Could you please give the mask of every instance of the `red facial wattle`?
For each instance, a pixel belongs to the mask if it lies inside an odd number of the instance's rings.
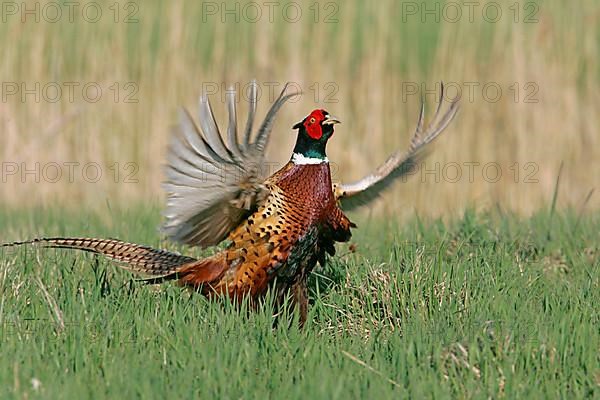
[[[304,121],[304,126],[308,135],[315,140],[319,140],[323,135],[321,123],[326,118],[323,110],[319,110],[317,109],[312,112]]]

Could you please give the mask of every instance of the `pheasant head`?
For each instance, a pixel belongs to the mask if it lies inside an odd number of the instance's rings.
[[[340,123],[339,119],[331,115],[327,111],[320,109],[316,109],[300,122],[292,127],[298,130],[296,144],[294,148],[294,158],[312,160],[315,162],[322,162],[327,160],[326,153],[326,144],[333,134],[335,124]]]

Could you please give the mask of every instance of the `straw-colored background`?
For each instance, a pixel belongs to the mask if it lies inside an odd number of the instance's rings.
[[[338,178],[356,179],[382,161],[393,149],[406,146],[415,123],[421,94],[408,94],[406,86],[423,85],[432,90],[440,80],[451,83],[451,95],[461,86],[463,98],[460,115],[436,145],[425,166],[432,170],[440,162],[439,173],[416,178],[393,189],[382,203],[382,209],[398,214],[453,215],[468,206],[484,209],[496,207],[528,214],[551,201],[560,163],[565,162],[557,205],[580,207],[591,189],[598,185],[600,168],[599,81],[600,6],[594,1],[499,2],[502,14],[495,23],[495,10],[477,2],[471,17],[466,5],[455,23],[456,7],[433,2],[426,3],[433,14],[423,14],[423,2],[347,0],[339,3],[275,2],[270,23],[268,7],[263,2],[228,4],[235,14],[222,15],[223,2],[188,1],[118,3],[120,10],[116,23],[113,2],[99,2],[103,18],[94,24],[82,18],[82,2],[70,22],[64,6],[62,19],[52,24],[55,12],[42,3],[28,2],[26,7],[39,8],[40,22],[29,14],[23,23],[19,1],[16,15],[4,9],[0,26],[0,78],[3,84],[0,105],[0,157],[2,164],[0,203],[7,207],[60,204],[67,207],[106,208],[106,201],[117,206],[161,203],[162,161],[171,125],[176,124],[178,105],[194,108],[203,83],[245,84],[255,77],[263,90],[258,112],[261,117],[269,105],[268,82],[278,82],[273,91],[278,92],[285,81],[294,81],[305,93],[298,102],[287,104],[279,115],[268,151],[272,160],[282,164],[289,157],[294,138],[290,127],[314,108],[323,107],[343,120],[328,148]],[[103,90],[99,102],[85,100],[82,86],[92,83]],[[226,121],[222,87],[212,100],[219,121]],[[95,176],[95,167],[82,171],[88,163],[97,163],[103,174],[97,183],[85,183]],[[137,165],[136,183],[126,183],[129,162]],[[40,162],[40,183],[33,174],[21,176],[25,168],[32,169]],[[55,178],[54,162],[61,166],[63,176],[54,184],[43,178]],[[492,184],[496,169],[482,166],[497,162],[503,177]],[[598,193],[586,205],[590,209],[600,205]],[[68,82],[76,82],[73,100],[68,97]],[[57,84],[63,91],[57,102],[52,102]],[[435,104],[434,94],[426,95],[430,111]],[[256,16],[256,4],[263,13],[257,22],[248,21]],[[68,175],[70,162],[80,163],[73,167],[73,183]],[[246,106],[242,97],[240,121],[244,121]],[[463,176],[455,183],[456,168],[458,162]],[[291,22],[299,8],[303,12],[298,22]],[[129,12],[138,22],[124,23]],[[131,92],[138,103],[124,102]],[[471,180],[468,162],[476,162]],[[36,94],[23,94],[23,89],[33,90]],[[86,95],[95,97],[93,86]],[[496,102],[498,86],[503,92]],[[115,162],[120,174],[115,178]]]

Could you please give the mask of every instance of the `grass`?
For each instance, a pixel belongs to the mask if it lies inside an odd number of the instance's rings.
[[[437,81],[452,83],[451,96],[459,87],[464,97],[460,115],[438,143],[438,149],[427,162],[427,169],[439,172],[395,188],[382,204],[381,210],[409,218],[414,210],[397,208],[398,201],[413,205],[423,216],[460,215],[465,208],[487,209],[497,204],[525,215],[534,213],[552,190],[560,164],[564,162],[564,190],[558,206],[578,206],[597,182],[594,172],[600,158],[600,122],[597,110],[600,90],[598,9],[596,0],[581,0],[573,8],[563,1],[477,2],[472,22],[466,5],[458,22],[419,13],[437,7],[453,16],[445,1],[414,2],[349,0],[321,2],[319,18],[315,21],[314,0],[276,2],[273,22],[268,22],[269,11],[263,7],[261,21],[221,16],[222,2],[99,1],[104,17],[97,23],[88,23],[80,15],[82,4],[73,23],[68,20],[68,7],[63,9],[63,18],[55,23],[5,14],[0,27],[0,48],[4,49],[0,69],[0,83],[26,84],[13,95],[5,93],[0,105],[0,158],[2,171],[17,163],[19,173],[2,177],[1,202],[14,206],[82,203],[103,210],[106,199],[122,204],[162,197],[159,185],[163,177],[159,160],[163,160],[170,127],[177,122],[177,107],[184,105],[193,110],[204,83],[220,85],[212,101],[218,120],[227,121],[222,96],[226,84],[245,84],[255,77],[266,94],[269,82],[295,82],[305,93],[299,101],[285,106],[276,122],[269,158],[280,164],[288,159],[294,139],[289,128],[314,108],[324,107],[343,121],[329,147],[330,159],[339,164],[337,179],[355,179],[369,172],[395,148],[405,148],[416,122],[421,94],[432,107],[434,86]],[[59,162],[64,176],[55,183],[21,174],[36,167],[42,168]],[[102,169],[102,179],[92,185],[81,175],[86,163],[97,163]],[[81,90],[87,83],[97,83],[104,93],[98,102],[85,101]],[[502,17],[494,23],[483,18],[484,3],[501,4]],[[48,101],[53,95],[34,90],[36,82],[42,87],[53,82],[62,88],[63,94],[57,102]],[[302,20],[287,23],[281,12],[291,2],[302,9]],[[497,183],[485,178],[483,166],[497,162],[503,174]],[[135,163],[137,184],[124,183],[125,163]],[[459,163],[463,174],[455,183],[442,175],[454,176],[455,170],[441,170],[450,163]],[[17,3],[18,8],[42,9],[46,1]],[[138,5],[134,23],[123,22],[132,5]],[[486,83],[499,86],[503,93],[496,102],[494,88],[484,93]],[[64,163],[79,163],[72,182]],[[265,95],[259,103],[259,116],[263,116],[270,101]],[[71,102],[65,82],[79,83]],[[207,3],[220,7],[215,16],[202,11]],[[119,23],[114,23],[114,3],[121,8]],[[406,13],[406,4],[419,6],[416,15]],[[418,93],[410,94],[403,84],[417,84]],[[590,208],[599,208],[600,196],[590,198]],[[259,1],[236,1],[240,10]],[[467,163],[479,163],[471,180]],[[120,179],[114,179],[114,163],[119,163]],[[23,96],[25,89],[39,93],[39,101],[31,94]],[[239,110],[243,114],[248,106],[241,100]],[[137,103],[125,102],[132,92]],[[324,22],[332,11],[336,20]],[[120,91],[115,102],[115,83]],[[515,21],[515,5],[520,11]]]
[[[347,245],[337,247],[339,256],[312,276],[309,323],[300,331],[289,314],[274,327],[272,304],[268,298],[257,313],[238,311],[226,302],[211,302],[171,285],[148,287],[133,282],[130,275],[95,257],[76,252],[23,248],[0,255],[0,398],[161,398],[168,397],[231,398],[519,398],[596,398],[600,396],[600,284],[599,215],[593,212],[580,218],[577,213],[541,211],[526,220],[510,214],[469,212],[450,222],[417,218],[402,227],[393,220],[358,218],[359,228],[353,237],[358,249],[352,253]],[[38,235],[70,234],[108,236],[173,248],[162,242],[155,230],[159,212],[152,208],[137,212],[112,211],[98,215],[53,208],[24,211],[0,211],[1,242]]]

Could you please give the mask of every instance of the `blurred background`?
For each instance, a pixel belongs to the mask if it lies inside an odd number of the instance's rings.
[[[247,106],[244,90],[252,79],[257,79],[261,93],[258,117],[262,117],[287,80],[304,93],[284,107],[277,118],[268,153],[275,166],[288,161],[295,138],[291,126],[315,108],[324,108],[343,120],[328,148],[336,180],[358,179],[381,163],[395,149],[406,148],[416,122],[421,96],[426,100],[429,112],[434,112],[442,80],[448,87],[446,101],[460,93],[463,102],[458,117],[441,137],[419,173],[395,187],[376,205],[375,212],[407,217],[415,214],[434,217],[458,215],[466,208],[502,210],[527,215],[551,203],[562,163],[557,206],[593,209],[600,205],[600,194],[589,196],[600,180],[599,89],[600,5],[592,0],[571,3],[555,0],[514,2],[332,1],[215,2],[209,1],[110,1],[104,2],[2,2],[0,29],[0,80],[2,85],[0,103],[0,206],[5,209],[57,206],[101,211],[109,207],[161,206],[164,197],[159,184],[163,179],[162,165],[171,128],[177,123],[178,106],[186,106],[194,113],[203,86],[212,93],[212,105],[218,121],[226,127],[225,90],[231,84],[241,92],[237,118],[244,122]]]

